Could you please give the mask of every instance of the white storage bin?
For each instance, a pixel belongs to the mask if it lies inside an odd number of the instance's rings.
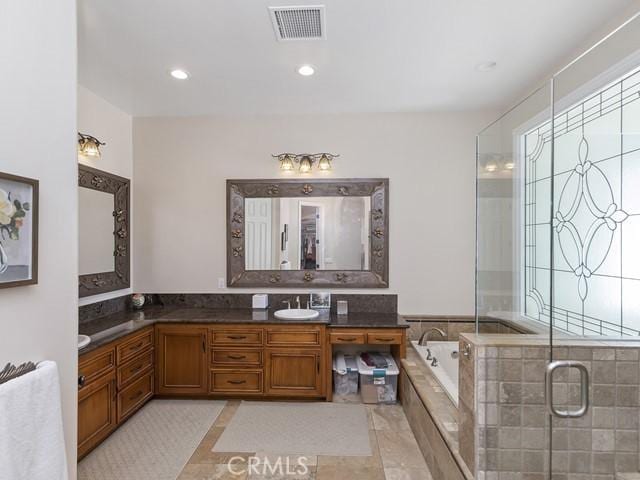
[[[351,355],[346,355],[343,353],[335,353],[333,361],[334,394],[341,395],[356,394],[358,391],[358,369],[355,357]]]
[[[388,368],[377,369],[366,365],[359,355],[357,361],[360,378],[360,385],[361,395],[363,403],[395,403],[397,396],[397,390],[399,370],[392,356],[387,353],[380,353],[388,363]]]

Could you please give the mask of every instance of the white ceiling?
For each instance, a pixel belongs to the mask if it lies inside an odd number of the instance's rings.
[[[500,108],[525,91],[584,43],[585,39],[605,21],[631,5],[634,0],[322,0],[79,0],[79,83],[135,116],[226,114],[373,112]],[[267,6],[326,4],[327,37],[326,41],[276,42]],[[172,79],[166,71],[177,66],[190,71],[191,79],[182,82]],[[311,63],[318,69],[314,77],[301,77],[295,70],[302,63]],[[499,63],[494,71],[483,73],[475,71],[475,65],[489,60]]]

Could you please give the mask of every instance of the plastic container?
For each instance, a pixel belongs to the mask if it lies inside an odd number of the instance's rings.
[[[355,357],[351,355],[346,355],[343,353],[335,353],[333,361],[333,369],[334,391],[336,395],[342,395],[357,394],[358,390],[358,378],[359,380],[358,368]]]
[[[397,390],[399,370],[392,356],[386,353],[380,353],[387,361],[389,367],[377,369],[366,365],[358,354],[357,362],[360,379],[360,385],[361,395],[363,403],[373,404],[380,403],[395,403],[397,396]]]

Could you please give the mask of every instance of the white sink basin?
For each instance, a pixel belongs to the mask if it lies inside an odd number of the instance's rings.
[[[78,349],[81,349],[87,346],[91,342],[91,338],[89,336],[85,335],[78,335]]]
[[[309,309],[282,309],[284,310],[279,310],[274,313],[275,317],[279,319],[288,320],[309,320],[317,318],[319,316],[319,312]]]

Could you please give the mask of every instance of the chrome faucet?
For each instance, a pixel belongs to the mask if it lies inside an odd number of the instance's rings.
[[[301,309],[300,296],[296,296],[297,308],[300,309]]]
[[[290,309],[291,307],[291,302],[288,300],[283,300],[282,302],[283,304],[287,304],[287,309]]]
[[[435,327],[428,330],[422,334],[418,342],[419,347],[420,346],[426,346],[428,342],[429,335],[434,332],[440,334],[441,338],[446,338],[446,334],[442,329]]]

